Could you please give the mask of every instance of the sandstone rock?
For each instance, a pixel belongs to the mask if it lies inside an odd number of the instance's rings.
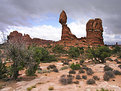
[[[65,25],[67,22],[67,16],[64,10],[63,10],[60,15],[59,22],[63,25]]]
[[[87,36],[86,37],[89,45],[104,45],[102,31],[103,33],[102,20],[98,18],[94,18],[96,19],[91,19],[87,22],[86,27]]]
[[[63,10],[60,15],[59,22],[61,23],[62,27],[62,33],[61,40],[68,40],[66,41],[71,40],[77,39],[77,37],[71,33],[70,29],[67,25],[66,23],[67,21],[67,16],[64,10]]]
[[[23,44],[24,43],[26,45],[30,45],[34,44],[38,45],[42,45],[50,43],[51,43],[55,42],[50,40],[45,40],[37,38],[33,38],[33,39],[27,34],[21,35],[23,34],[16,32],[18,31],[13,31],[13,33],[12,31],[8,37],[8,42],[13,43],[17,43],[15,42]]]

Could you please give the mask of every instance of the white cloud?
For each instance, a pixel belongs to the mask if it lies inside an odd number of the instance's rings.
[[[31,36],[29,37],[35,38],[39,38],[48,40],[52,40],[57,41],[61,39],[61,35],[62,29],[61,27],[55,27],[51,25],[43,25],[39,26],[27,27],[20,26],[22,27],[18,26],[9,26],[9,29],[7,29],[8,33],[5,35],[9,35],[9,33],[15,30],[16,30],[21,33],[24,34],[28,34]],[[79,21],[74,21],[76,22],[70,22],[72,23],[68,24],[68,26],[73,34],[75,34],[78,38],[85,37],[86,37],[86,22],[85,24]],[[107,45],[107,43],[110,44],[117,42],[121,42],[120,38],[121,39],[120,35],[119,34],[117,38],[117,35],[113,34],[109,34],[106,32],[107,28],[105,27],[104,26],[104,31],[103,35],[104,37],[104,41]]]

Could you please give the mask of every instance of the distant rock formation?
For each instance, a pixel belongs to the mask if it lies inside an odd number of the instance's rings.
[[[33,38],[33,39],[27,34],[21,35],[23,34],[19,33],[16,31],[11,32],[9,36],[8,37],[8,42],[22,42],[26,44],[27,45],[35,44],[38,45],[45,45],[49,43],[51,43],[55,45],[56,44],[58,44],[66,46],[73,46],[86,47],[91,46],[104,45],[103,38],[103,31],[102,20],[98,18],[92,19],[89,20],[86,25],[86,33],[87,31],[86,37],[77,38],[74,34],[72,34],[70,29],[67,25],[66,22],[67,24],[67,16],[64,10],[63,10],[60,15],[59,20],[59,22],[62,26],[62,31],[61,40],[56,42],[49,40],[45,40],[37,38]]]
[[[21,35],[23,34],[16,32],[18,31],[13,31],[13,33],[12,31],[8,37],[8,42],[13,43],[14,43],[18,42],[16,43],[20,42],[25,44],[26,45],[33,45],[31,44],[38,45],[42,45],[50,43],[54,43],[54,41],[41,39],[37,38],[33,38],[33,39],[27,34]]]

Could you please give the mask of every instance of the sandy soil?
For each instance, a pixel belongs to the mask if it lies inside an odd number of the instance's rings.
[[[34,88],[30,91],[49,91],[48,88],[50,87],[54,87],[54,90],[52,91],[96,91],[98,89],[103,88],[116,91],[121,91],[121,76],[114,76],[116,77],[109,80],[111,81],[107,81],[109,82],[103,80],[103,76],[104,72],[103,69],[105,65],[108,65],[114,69],[117,70],[121,71],[121,69],[117,66],[120,65],[114,62],[110,62],[108,61],[104,64],[90,64],[86,63],[84,64],[91,68],[94,72],[95,73],[91,76],[89,76],[85,73],[81,73],[80,76],[85,75],[87,75],[87,79],[93,78],[91,77],[93,76],[97,76],[101,79],[100,80],[95,82],[97,83],[93,85],[87,85],[86,82],[87,80],[82,79],[78,80],[79,82],[79,84],[76,84],[72,83],[74,84],[64,85],[60,84],[59,79],[61,75],[65,74],[65,75],[69,73],[70,68],[65,70],[62,70],[57,73],[55,72],[45,73],[41,74],[37,73],[37,77],[36,78],[34,77],[29,77],[25,76],[24,71],[19,72],[21,73],[23,78],[25,78],[21,81],[17,82],[11,82],[11,86],[10,84],[6,87],[0,90],[1,91],[27,91],[27,88],[32,86],[36,85],[36,88]],[[60,60],[59,62],[45,63],[41,63],[40,66],[43,70],[47,68],[47,66],[51,64],[55,64],[59,70],[62,66],[62,64]],[[80,61],[78,60],[72,60],[72,62],[71,63]],[[77,73],[73,75],[74,76],[76,76],[76,74],[78,74],[78,71],[75,72]],[[113,60],[117,58],[116,57],[112,57]],[[25,80],[28,79],[30,80]],[[119,61],[121,61],[120,59]]]

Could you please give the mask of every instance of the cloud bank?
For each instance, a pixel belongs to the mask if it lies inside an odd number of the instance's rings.
[[[45,39],[59,40],[60,39],[61,31],[61,27],[59,23],[57,25],[59,15],[62,9],[63,11],[63,9],[67,12],[68,18],[73,20],[72,22],[68,22],[68,26],[71,28],[72,32],[72,33],[76,34],[77,37],[85,36],[85,30],[86,23],[89,19],[97,17],[101,18],[103,21],[104,33],[104,37],[105,43],[115,43],[116,41],[121,43],[121,19],[121,0],[75,0],[29,0],[0,0],[0,31],[4,31],[6,35],[7,34],[13,29],[17,29],[18,31],[22,31],[22,33],[27,33],[31,35],[33,37],[37,37]],[[44,21],[50,22],[49,20],[50,18],[54,19],[55,25],[51,25],[51,23],[48,25],[41,23]],[[40,22],[40,26],[39,24]]]

